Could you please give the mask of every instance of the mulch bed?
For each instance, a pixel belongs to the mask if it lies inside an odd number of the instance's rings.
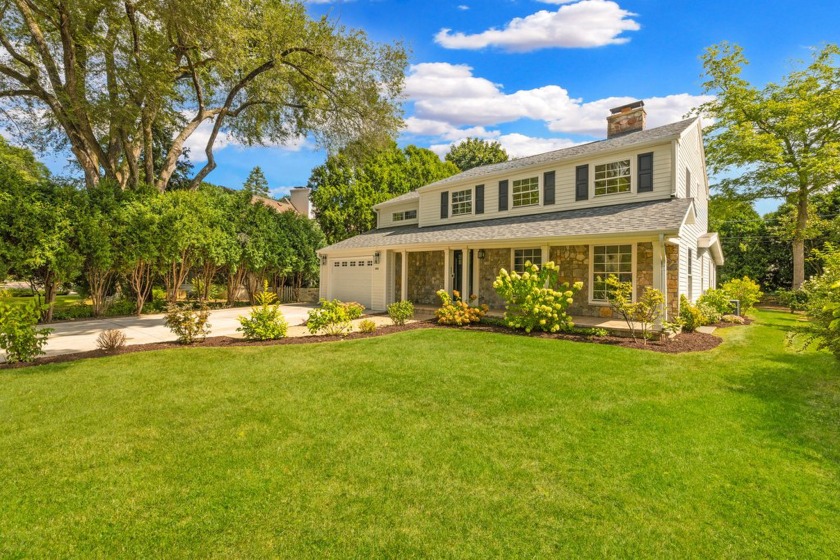
[[[250,341],[225,336],[209,337],[203,341],[187,346],[172,342],[153,343],[127,346],[115,351],[96,350],[70,354],[65,354],[38,358],[33,363],[0,364],[0,370],[69,362],[83,359],[103,357],[157,350],[191,347],[202,348],[269,346],[336,342],[381,336],[404,331],[431,328],[445,328],[472,331],[501,333],[506,335],[565,340],[610,345],[671,354],[689,352],[705,351],[717,347],[723,340],[713,335],[701,333],[681,333],[671,338],[658,341],[649,341],[646,345],[640,340],[636,343],[630,337],[611,336],[591,336],[560,333],[554,334],[537,332],[528,334],[521,331],[514,331],[501,325],[475,324],[463,327],[438,325],[433,318],[401,326],[382,326],[372,333],[353,332],[343,337],[333,336],[317,336],[295,337],[269,341]],[[742,325],[723,323],[714,326],[722,328]],[[753,322],[748,319],[746,324]]]

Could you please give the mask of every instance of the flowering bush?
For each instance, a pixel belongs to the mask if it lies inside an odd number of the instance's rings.
[[[713,307],[717,311],[717,315],[723,315],[731,313],[734,307],[730,300],[730,295],[721,289],[709,289],[697,299],[697,306],[705,305]]]
[[[351,321],[360,317],[364,311],[364,306],[355,302],[342,302],[339,300],[321,300],[321,307],[309,311],[306,325],[309,332],[313,334],[322,333],[328,335],[342,335],[352,331]]]
[[[488,305],[483,305],[476,307],[470,305],[462,300],[459,291],[453,291],[452,299],[445,290],[440,290],[436,293],[442,302],[442,305],[435,313],[439,323],[446,325],[456,325],[461,326],[479,322],[486,313],[488,309]],[[477,298],[474,295],[471,301]]]
[[[403,301],[395,302],[389,305],[387,309],[389,316],[395,325],[405,325],[406,321],[414,317],[414,306],[412,302],[404,299]]]
[[[568,331],[574,326],[571,317],[566,311],[573,300],[574,294],[584,287],[580,281],[571,286],[567,283],[559,284],[559,271],[554,262],[547,262],[542,268],[526,261],[524,273],[520,274],[516,272],[509,273],[502,268],[493,284],[494,289],[506,302],[505,321],[508,327],[529,332],[535,329],[546,332]]]
[[[240,316],[238,319],[241,325],[237,330],[242,332],[247,340],[274,340],[286,337],[288,326],[279,307],[276,294],[268,290],[268,282],[264,281],[263,291],[256,295],[256,301],[259,306],[253,308],[249,317]]]
[[[723,284],[722,289],[730,299],[739,300],[741,315],[746,315],[747,312],[752,311],[755,304],[759,302],[763,294],[758,284],[747,276],[742,279],[733,279]]]

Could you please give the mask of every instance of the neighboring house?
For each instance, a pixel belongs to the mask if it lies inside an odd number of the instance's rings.
[[[306,187],[293,187],[290,191],[289,196],[278,200],[256,195],[252,197],[252,203],[260,202],[278,212],[292,211],[308,218],[312,218],[311,212],[310,197],[311,189]]]
[[[717,234],[707,232],[709,191],[699,119],[690,119],[645,131],[645,112],[642,101],[614,109],[608,119],[608,139],[469,170],[376,205],[378,228],[321,249],[321,298],[357,301],[374,310],[383,310],[390,303],[404,299],[423,305],[439,305],[436,290],[457,290],[497,309],[505,305],[491,287],[500,269],[521,270],[527,260],[537,264],[553,261],[559,265],[562,281],[585,283],[570,309],[573,315],[611,316],[602,279],[612,274],[633,283],[636,297],[649,285],[665,293],[670,316],[678,310],[680,294],[693,300],[716,283],[716,269],[724,260]]]

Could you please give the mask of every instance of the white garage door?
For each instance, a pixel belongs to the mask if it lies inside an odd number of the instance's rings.
[[[355,301],[370,309],[371,305],[371,278],[373,270],[373,256],[361,256],[359,257],[335,258],[329,264],[331,273],[330,282],[331,299],[338,299],[346,302]]]

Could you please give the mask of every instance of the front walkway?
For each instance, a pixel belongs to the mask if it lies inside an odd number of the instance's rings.
[[[176,336],[164,325],[164,314],[152,314],[143,316],[117,317],[53,323],[45,326],[54,329],[44,350],[48,356],[97,350],[96,339],[102,331],[110,329],[122,330],[127,336],[127,345],[133,345],[174,341]],[[210,311],[209,321],[211,329],[209,336],[225,336],[241,338],[242,334],[236,331],[240,324],[237,317],[250,314],[251,307],[240,307]],[[308,311],[316,306],[312,304],[284,304],[280,307],[289,326],[288,336],[304,336],[309,334],[305,327]],[[390,318],[386,317],[371,317],[378,325],[391,323]],[[0,354],[0,362],[6,361]]]

